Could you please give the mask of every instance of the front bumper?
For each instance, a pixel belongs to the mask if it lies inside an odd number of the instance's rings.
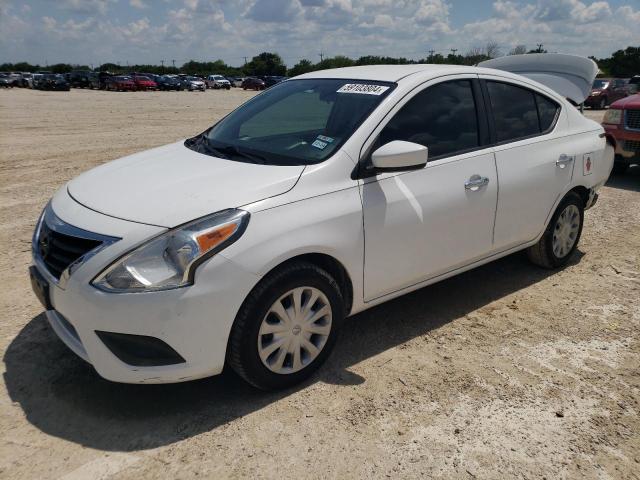
[[[87,230],[94,230],[98,224],[109,233],[122,239],[104,249],[76,268],[63,285],[50,281],[50,297],[53,310],[47,310],[47,319],[58,336],[71,350],[91,364],[101,376],[109,380],[127,383],[167,383],[184,381],[219,374],[224,367],[228,337],[237,312],[245,298],[259,279],[220,255],[216,255],[197,269],[194,286],[166,291],[124,294],[102,292],[90,285],[91,280],[115,259],[136,245],[160,233],[163,229],[112,218],[82,207],[69,197],[65,190],[54,197],[52,208],[61,220]],[[143,366],[126,363],[106,345],[97,332],[105,332],[150,337],[161,340],[173,349],[184,361],[168,365]],[[39,265],[38,270],[50,280],[51,275]]]
[[[640,131],[627,130],[623,125],[613,125],[605,124],[604,127],[606,135],[614,142],[616,158],[616,162],[631,163],[640,161]]]

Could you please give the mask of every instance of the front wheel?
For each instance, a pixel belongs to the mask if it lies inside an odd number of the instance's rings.
[[[338,284],[325,270],[306,262],[296,262],[285,266],[265,277],[248,296],[238,313],[230,335],[227,358],[229,365],[247,382],[260,389],[269,390],[285,388],[298,383],[309,377],[327,358],[335,343],[345,314],[343,298]]]
[[[573,191],[566,195],[557,208],[547,228],[538,243],[527,249],[528,258],[536,265],[550,269],[558,268],[566,265],[577,248],[583,227],[584,213],[584,203],[582,198]]]

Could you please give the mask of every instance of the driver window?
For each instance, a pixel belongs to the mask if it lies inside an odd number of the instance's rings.
[[[395,140],[402,140],[420,144],[428,147],[430,160],[475,148],[480,145],[478,124],[471,80],[456,80],[442,83],[429,87],[416,95],[394,116],[381,132],[379,138],[379,146]]]

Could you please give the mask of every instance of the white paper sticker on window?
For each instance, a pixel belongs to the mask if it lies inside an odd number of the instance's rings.
[[[317,148],[322,150],[322,149],[326,148],[326,147],[328,144],[319,140],[317,140],[312,143],[313,148],[314,147]]]
[[[387,86],[368,84],[344,84],[341,88],[337,90],[337,93],[346,93],[361,94],[376,95],[380,95],[390,88]]]

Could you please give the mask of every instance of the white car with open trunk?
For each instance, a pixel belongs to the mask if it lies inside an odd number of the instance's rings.
[[[329,355],[344,318],[393,298],[525,248],[534,263],[551,269],[566,265],[579,243],[584,211],[592,206],[613,165],[613,152],[600,125],[582,116],[570,101],[580,103],[588,93],[597,69],[589,59],[559,55],[529,55],[495,60],[492,68],[438,65],[404,65],[354,67],[310,73],[285,81],[251,99],[205,132],[189,139],[123,158],[84,173],[59,190],[46,207],[34,231],[32,284],[57,335],[108,380],[136,383],[178,382],[218,374],[228,365],[256,387],[268,389],[289,386],[309,376]]]

